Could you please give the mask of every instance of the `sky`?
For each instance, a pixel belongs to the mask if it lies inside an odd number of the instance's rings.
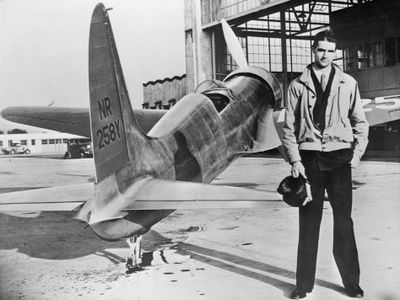
[[[88,70],[88,47],[89,29],[92,12],[99,0],[0,0],[0,110],[10,106],[22,106],[27,105],[46,106],[54,101],[54,106],[73,107],[89,107]],[[142,83],[162,78],[185,74],[184,13],[184,0],[103,0],[104,6],[113,8],[109,13],[124,74],[133,107],[140,108],[142,103]],[[1,125],[10,123],[2,121]]]

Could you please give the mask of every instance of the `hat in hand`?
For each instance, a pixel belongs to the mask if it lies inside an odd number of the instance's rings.
[[[307,192],[306,181],[307,180],[300,175],[299,177],[295,178],[291,176],[284,178],[279,185],[277,191],[283,195],[283,201],[287,203],[287,204],[291,206],[296,207],[302,206],[308,196]]]

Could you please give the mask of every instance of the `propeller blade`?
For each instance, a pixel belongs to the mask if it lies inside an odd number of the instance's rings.
[[[245,55],[238,39],[231,28],[228,24],[225,19],[221,19],[221,22],[224,36],[227,47],[237,65],[241,68],[245,68],[249,66],[248,65]]]

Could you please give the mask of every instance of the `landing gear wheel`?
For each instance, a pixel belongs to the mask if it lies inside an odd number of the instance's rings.
[[[126,267],[126,274],[130,274],[135,272],[143,270],[143,269],[140,264],[133,264],[133,259],[130,257],[127,258]]]
[[[142,236],[137,236],[139,237],[134,237],[127,239],[127,242],[130,248],[130,252],[127,258],[126,262],[126,266],[127,270],[126,273],[129,274],[143,269],[141,266],[142,261],[141,248],[141,244]]]
[[[131,270],[134,266],[133,265],[133,259],[129,257],[127,259],[126,266],[127,270]]]

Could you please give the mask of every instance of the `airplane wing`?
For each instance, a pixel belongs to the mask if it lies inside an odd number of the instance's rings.
[[[124,203],[130,203],[122,209],[122,211],[141,210],[164,210],[187,209],[224,208],[243,208],[266,207],[281,200],[281,195],[275,192],[256,190],[238,187],[223,186],[208,184],[178,181],[174,181],[155,179],[151,179],[143,186],[139,190],[135,189],[134,195],[123,194]],[[0,212],[39,211],[76,211],[85,203],[94,199],[95,187],[95,183],[87,183],[83,184],[70,185],[0,194]],[[104,220],[110,218],[108,209],[100,214]]]
[[[1,112],[1,116],[5,119],[12,122],[73,134],[90,138],[89,109],[87,108],[51,107],[29,106],[24,107],[8,107]],[[387,97],[380,100],[372,102],[369,100],[363,100],[363,106],[369,126],[372,126],[400,119],[400,107],[398,97],[394,99]],[[148,110],[134,109],[133,112],[142,130],[147,134],[168,110]],[[275,125],[277,126],[278,136],[282,136],[281,128],[283,123],[283,115],[284,109],[274,113]]]
[[[388,97],[375,98],[375,100],[363,99],[362,100],[363,109],[369,126],[373,126],[393,121],[400,120],[400,96],[392,96]],[[274,112],[274,122],[277,134],[282,141],[283,135],[283,129],[285,113],[285,109],[281,109]],[[281,152],[282,156],[283,154],[282,150]]]
[[[398,95],[394,97],[378,98],[373,101],[367,100],[363,100],[364,104],[363,108],[368,122],[370,126],[381,124],[388,122],[394,121],[400,119],[400,100]]]
[[[282,197],[276,192],[265,191],[236,187],[199,183],[179,181],[172,181],[156,179],[152,179],[141,188],[136,196],[136,200],[124,210],[144,210],[189,209],[220,208],[246,208],[270,206],[273,202],[281,201]]]
[[[84,184],[61,186],[41,189],[29,190],[8,193],[0,194],[0,212],[15,211],[70,211],[77,210],[83,203],[94,198],[94,183],[86,183]]]
[[[90,138],[89,108],[50,107],[28,106],[24,107],[8,107],[1,112],[1,116],[5,119],[9,121],[32,126],[73,134]],[[166,112],[168,110],[133,110],[136,118],[142,130],[147,133],[158,121]]]
[[[1,112],[1,116],[5,119],[9,121],[18,123],[57,131],[64,132],[86,137],[90,137],[89,113],[87,108],[77,108],[55,107],[24,106],[26,107],[8,107]]]

